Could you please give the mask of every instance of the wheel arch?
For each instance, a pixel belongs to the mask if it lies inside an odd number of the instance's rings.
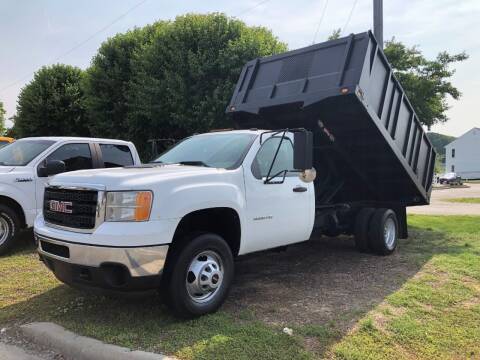
[[[174,247],[188,234],[194,232],[209,232],[214,233],[220,236],[226,241],[230,248],[234,257],[238,255],[241,241],[241,222],[240,217],[237,211],[230,207],[213,207],[193,211],[182,217],[175,230],[172,243]]]
[[[23,208],[20,204],[20,203],[10,197],[2,195],[0,195],[0,204],[5,205],[13,209],[18,215],[21,222],[21,228],[25,228],[26,226],[26,219],[25,214]]]

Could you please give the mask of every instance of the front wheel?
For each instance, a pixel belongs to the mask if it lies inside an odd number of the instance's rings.
[[[0,205],[0,255],[6,254],[10,249],[15,242],[15,238],[19,230],[20,222],[17,213],[10,208],[4,205]]]
[[[168,264],[166,284],[163,291],[166,291],[167,303],[177,316],[188,318],[214,312],[220,307],[226,298],[233,280],[234,268],[233,256],[230,248],[223,238],[215,234],[206,233],[184,239],[179,249],[172,249],[174,253]]]

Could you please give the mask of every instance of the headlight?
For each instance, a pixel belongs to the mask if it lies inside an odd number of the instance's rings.
[[[149,220],[153,196],[151,191],[129,191],[127,192],[107,192],[105,221],[145,221]]]

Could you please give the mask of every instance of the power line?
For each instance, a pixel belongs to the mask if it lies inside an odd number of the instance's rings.
[[[149,0],[143,0],[138,3],[130,8],[128,10],[117,17],[109,23],[82,41],[58,56],[50,60],[48,63],[53,63],[70,54],[88,42],[101,33],[105,31],[110,27],[122,19],[130,13],[142,5]],[[4,87],[5,88],[0,89],[0,93],[17,84],[24,80],[35,73],[32,71],[13,82]]]
[[[315,44],[318,33],[321,25],[325,16],[326,11],[328,3],[328,0],[325,0],[325,2],[320,19],[317,26],[313,39],[312,44]]]
[[[239,16],[249,12],[255,9],[261,5],[266,3],[272,0],[264,0],[262,1],[261,1],[255,5],[249,8],[242,11],[236,15],[232,16],[235,17],[239,17]]]
[[[352,17],[352,15],[357,4],[358,0],[354,0],[353,5],[350,12],[346,22],[343,28],[342,29],[342,33],[345,34],[346,29]]]

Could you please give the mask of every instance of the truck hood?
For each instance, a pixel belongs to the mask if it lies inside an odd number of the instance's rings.
[[[98,169],[75,171],[57,175],[49,182],[52,185],[70,185],[77,184],[79,185],[86,184],[104,185],[107,190],[138,189],[148,189],[150,184],[155,184],[161,181],[190,178],[208,175],[219,174],[225,173],[227,170],[223,169],[203,167],[199,166],[190,166],[174,164],[170,165],[152,165],[147,164],[138,166],[119,168]]]

